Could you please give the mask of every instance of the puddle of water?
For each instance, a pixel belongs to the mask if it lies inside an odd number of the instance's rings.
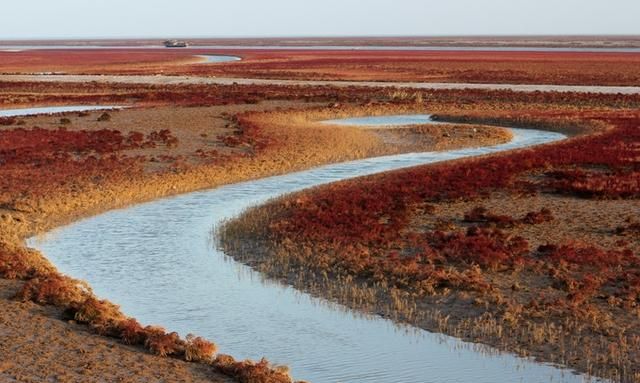
[[[10,109],[0,110],[0,117],[12,117],[29,116],[43,114],[49,114],[69,112],[94,111],[101,110],[121,109],[121,106],[99,106],[77,105],[73,105],[71,106],[38,107],[15,109]]]
[[[263,278],[260,274],[231,260],[222,252],[212,248],[211,228],[249,208],[283,194],[330,182],[394,169],[550,142],[564,138],[560,133],[513,129],[514,141],[496,146],[432,153],[418,153],[381,157],[324,166],[301,172],[231,185],[159,200],[89,218],[28,241],[29,245],[39,248],[62,272],[89,281],[97,294],[120,304],[125,312],[145,323],[157,323],[184,335],[190,332],[215,340],[222,352],[241,358],[258,359],[266,355],[273,363],[290,365],[293,377],[318,383],[349,382],[407,382],[475,382],[479,383],[520,382],[583,382],[588,379],[566,370],[497,352],[477,352],[477,345],[416,329],[402,329],[385,319],[362,315]]]
[[[220,63],[229,62],[240,61],[241,59],[242,58],[236,56],[222,55],[197,55],[196,57],[204,58],[206,61],[202,62],[202,64],[215,63]]]

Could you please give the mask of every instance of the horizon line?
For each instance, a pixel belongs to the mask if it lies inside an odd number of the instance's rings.
[[[181,39],[204,40],[208,39],[219,40],[237,40],[248,39],[263,40],[286,39],[345,39],[349,38],[372,39],[404,38],[411,39],[417,39],[421,38],[425,39],[448,38],[452,39],[467,38],[533,38],[537,37],[544,38],[596,38],[600,37],[615,38],[640,38],[640,34],[577,34],[491,34],[431,35],[406,35],[402,34],[372,35],[283,35],[261,36],[250,35],[246,36],[215,36],[193,35],[152,35],[130,36],[88,36],[78,37],[74,36],[66,37],[45,37],[37,36],[31,37],[5,38],[1,38],[0,41],[81,41],[102,40],[107,41],[111,40],[158,39]]]

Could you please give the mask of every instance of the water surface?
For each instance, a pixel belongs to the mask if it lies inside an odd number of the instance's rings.
[[[72,105],[70,106],[57,106],[37,107],[13,109],[8,109],[0,110],[0,117],[11,117],[28,116],[44,114],[51,114],[69,112],[94,111],[99,110],[109,110],[122,108],[119,106],[100,106],[78,105]]]
[[[199,57],[204,59],[207,61],[201,62],[205,64],[210,63],[218,63],[229,62],[240,61],[241,59],[240,57],[227,55],[198,55],[195,57]]]
[[[433,153],[417,153],[375,158],[324,166],[306,171],[225,186],[210,190],[191,193],[112,211],[57,229],[42,237],[30,239],[29,244],[38,248],[64,273],[89,281],[97,294],[120,304],[124,312],[147,324],[160,324],[183,335],[192,332],[215,341],[222,352],[241,358],[258,359],[266,355],[272,362],[290,365],[293,377],[318,383],[341,382],[365,383],[472,382],[478,383],[547,382],[582,382],[586,379],[569,371],[496,352],[478,352],[476,345],[413,328],[400,328],[390,321],[379,317],[362,315],[264,278],[246,266],[236,263],[212,245],[211,229],[225,220],[235,217],[247,208],[284,194],[330,182],[399,168],[545,143],[565,138],[559,133],[513,129],[514,139],[509,143],[495,146]]]
[[[402,126],[422,124],[436,124],[440,122],[433,120],[431,115],[425,114],[409,114],[407,115],[377,116],[348,118],[331,120],[324,121],[324,123],[331,124],[335,124],[353,126],[370,126],[374,127],[387,126]]]

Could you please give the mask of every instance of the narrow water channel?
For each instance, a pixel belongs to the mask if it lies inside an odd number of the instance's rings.
[[[0,117],[16,117],[37,115],[44,114],[50,114],[72,112],[92,111],[103,110],[119,109],[122,107],[116,106],[100,106],[78,105],[70,105],[68,106],[59,106],[37,107],[13,109],[8,109],[0,110]]]
[[[564,138],[562,134],[533,130],[513,129],[514,139],[509,143],[488,147],[428,153],[417,153],[382,157],[324,166],[305,171],[176,196],[109,212],[74,223],[28,241],[29,245],[40,249],[62,272],[89,282],[97,294],[120,304],[124,312],[147,324],[160,324],[183,335],[191,332],[215,341],[221,351],[237,358],[258,359],[266,355],[273,363],[289,365],[294,377],[317,383],[352,382],[400,383],[439,382],[511,383],[516,382],[581,382],[589,380],[566,370],[497,352],[453,338],[416,329],[396,326],[390,321],[379,317],[362,315],[263,278],[251,269],[235,262],[214,248],[211,237],[212,228],[246,209],[278,196],[314,186],[364,175],[423,164],[502,151],[555,141]],[[415,116],[428,123],[428,116]],[[386,117],[385,125],[394,119]]]

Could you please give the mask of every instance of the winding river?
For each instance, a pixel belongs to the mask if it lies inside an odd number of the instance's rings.
[[[328,165],[304,171],[180,195],[109,212],[79,221],[28,241],[29,245],[40,249],[62,272],[89,282],[97,294],[120,304],[124,312],[139,319],[143,323],[157,323],[185,335],[191,332],[214,340],[222,352],[241,358],[258,359],[265,355],[274,363],[290,365],[293,377],[318,383],[341,382],[475,382],[479,383],[520,382],[583,382],[589,379],[567,370],[517,357],[445,336],[407,327],[401,327],[386,319],[363,315],[265,279],[249,268],[234,261],[214,247],[211,236],[212,228],[248,208],[278,196],[322,184],[389,170],[547,143],[565,138],[561,134],[535,130],[512,129],[515,136],[511,142],[495,146],[439,152],[403,154]],[[383,123],[403,123],[431,122],[428,115],[384,118]],[[358,122],[369,126],[376,121],[367,119]]]

